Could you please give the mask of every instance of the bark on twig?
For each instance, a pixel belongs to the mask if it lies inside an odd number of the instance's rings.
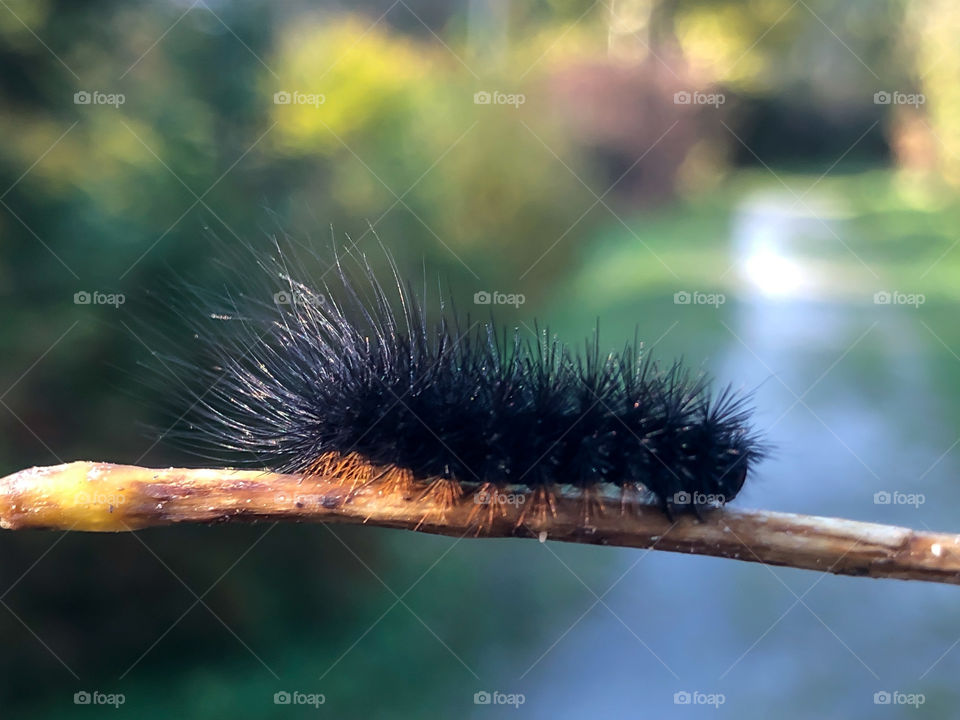
[[[0,527],[11,530],[33,528],[92,531],[126,531],[185,522],[204,523],[251,520],[274,520],[360,523],[453,536],[476,535],[483,514],[481,537],[515,536],[706,555],[848,575],[960,584],[960,535],[915,531],[905,528],[833,518],[726,508],[707,512],[702,520],[686,515],[671,521],[659,510],[636,501],[622,506],[620,498],[597,498],[585,526],[582,501],[559,498],[555,514],[526,518],[518,525],[524,505],[504,504],[489,518],[468,497],[445,510],[429,498],[417,498],[384,491],[373,485],[352,491],[337,479],[224,469],[156,469],[82,461],[57,466],[28,469],[0,479]]]

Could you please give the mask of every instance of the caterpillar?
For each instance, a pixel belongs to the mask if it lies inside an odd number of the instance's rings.
[[[364,254],[334,252],[328,276],[315,283],[292,270],[278,243],[276,257],[257,255],[258,272],[281,287],[275,294],[229,293],[224,312],[209,312],[195,333],[201,344],[201,363],[179,362],[183,382],[175,404],[190,408],[191,421],[171,434],[196,452],[227,462],[284,472],[340,478],[348,493],[371,485],[443,508],[474,499],[479,527],[502,506],[481,500],[514,491],[529,499],[517,524],[555,512],[556,498],[574,496],[582,500],[586,524],[599,496],[611,493],[641,498],[667,513],[695,511],[731,501],[741,489],[752,466],[766,454],[765,444],[749,425],[749,394],[738,394],[729,386],[714,395],[706,375],[692,375],[679,361],[663,367],[646,355],[636,337],[618,352],[601,354],[598,330],[578,353],[536,324],[534,337],[499,326],[494,318],[476,322],[441,298],[438,313],[403,279],[388,253],[388,282],[382,282]]]

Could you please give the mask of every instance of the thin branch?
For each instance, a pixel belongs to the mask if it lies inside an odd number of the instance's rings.
[[[595,497],[587,507],[582,500],[560,497],[550,512],[524,514],[524,497],[492,508],[478,506],[469,495],[445,508],[438,494],[419,497],[370,485],[352,490],[339,479],[223,469],[155,469],[84,461],[25,470],[0,479],[0,527],[12,530],[34,528],[93,531],[122,531],[187,522],[210,523],[233,521],[278,520],[358,523],[454,536],[476,534],[486,537],[529,537],[583,543],[662,550],[712,556],[848,575],[960,584],[960,535],[913,531],[905,528],[840,519],[754,510],[717,509],[706,512],[702,521],[687,514],[670,521],[660,510],[636,501],[622,502],[620,498]]]

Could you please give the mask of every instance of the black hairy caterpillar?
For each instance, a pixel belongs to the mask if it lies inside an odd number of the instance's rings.
[[[526,493],[532,500],[525,509],[542,515],[553,509],[558,492],[583,497],[586,514],[598,492],[639,493],[669,514],[730,501],[741,489],[750,468],[766,451],[748,424],[747,398],[728,388],[713,396],[705,377],[693,377],[677,362],[664,370],[641,353],[636,338],[620,352],[602,356],[598,337],[577,354],[538,327],[535,341],[487,322],[473,322],[440,304],[439,317],[430,322],[423,301],[402,281],[392,260],[389,293],[362,254],[334,255],[330,279],[313,288],[292,274],[278,245],[278,258],[257,260],[267,278],[282,281],[281,292],[230,296],[227,311],[213,314],[197,334],[208,362],[202,366],[180,365],[195,383],[184,398],[196,415],[189,428],[174,433],[187,443],[216,457],[278,471],[339,477],[351,490],[377,482],[384,491],[426,496],[446,508],[470,493],[475,497],[507,490]],[[345,260],[357,264],[357,272],[347,272]],[[487,503],[487,513],[497,512],[497,503]]]

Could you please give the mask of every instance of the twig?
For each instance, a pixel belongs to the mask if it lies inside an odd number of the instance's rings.
[[[489,518],[485,507],[480,529],[477,508],[469,496],[447,509],[428,498],[416,498],[370,486],[352,490],[337,479],[224,469],[156,469],[82,461],[62,465],[28,469],[0,479],[0,527],[13,530],[31,528],[92,531],[123,531],[185,522],[210,523],[231,521],[276,520],[358,523],[454,536],[480,533],[484,537],[522,536],[573,542],[663,550],[720,557],[848,575],[960,584],[960,535],[913,531],[905,528],[840,519],[754,510],[719,509],[707,512],[702,520],[687,515],[671,520],[656,508],[632,501],[622,505],[620,498],[597,497],[585,525],[583,501],[560,497],[553,512],[526,519],[521,503],[499,505]]]

